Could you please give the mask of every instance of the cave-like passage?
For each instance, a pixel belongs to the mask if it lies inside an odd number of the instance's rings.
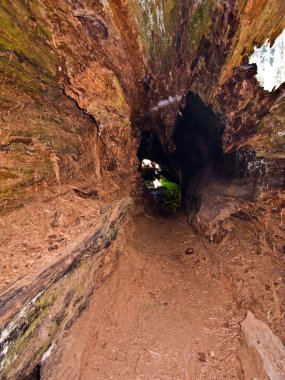
[[[145,180],[155,180],[156,177],[162,176],[173,183],[175,183],[181,188],[181,205],[188,215],[188,220],[191,221],[194,215],[198,212],[201,205],[202,194],[208,191],[215,181],[220,181],[233,178],[235,170],[235,161],[231,155],[225,155],[223,152],[222,142],[223,126],[220,117],[214,113],[210,106],[206,106],[198,96],[190,92],[187,97],[184,109],[180,112],[176,122],[172,139],[175,147],[175,151],[169,152],[164,149],[155,130],[146,130],[142,135],[141,141],[138,151],[138,157],[141,163],[145,159],[158,164],[160,169],[159,176],[155,172],[155,168],[141,168],[142,175]]]
[[[162,169],[160,165],[147,159],[143,159],[140,168],[140,172],[143,178],[145,187],[148,189],[153,199],[160,207],[160,211],[169,214],[178,212],[181,208],[181,189],[179,184],[173,181],[168,179],[168,172]]]

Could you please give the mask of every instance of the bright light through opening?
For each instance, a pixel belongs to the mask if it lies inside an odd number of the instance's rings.
[[[275,41],[274,45],[270,47],[268,40],[259,48],[254,47],[254,52],[250,58],[249,61],[250,64],[255,63],[257,66],[257,73],[256,77],[261,86],[266,90],[272,91],[275,86],[276,90],[281,84],[285,82],[285,28],[282,33]]]
[[[161,181],[157,179],[156,178],[153,182],[154,187],[157,188],[161,186]]]
[[[161,186],[161,182],[159,179],[159,172],[161,172],[161,167],[157,163],[153,162],[152,161],[148,159],[144,159],[143,161],[142,159],[142,168],[148,168],[153,169],[155,173],[158,177],[153,180],[152,183],[155,189]]]
[[[151,167],[152,165],[151,161],[147,159],[144,159],[142,162],[142,167],[147,167],[147,166]]]

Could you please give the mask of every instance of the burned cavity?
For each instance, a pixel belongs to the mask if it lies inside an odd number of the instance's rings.
[[[141,162],[141,166],[140,170],[145,182],[155,198],[159,192],[155,188],[155,181],[164,180],[171,183],[179,189],[179,202],[181,201],[182,208],[186,210],[190,221],[198,211],[200,207],[203,195],[213,187],[213,183],[233,178],[234,174],[235,162],[234,156],[223,154],[222,142],[223,128],[220,116],[215,113],[210,106],[205,105],[201,99],[195,94],[191,92],[187,95],[185,107],[181,110],[177,119],[172,139],[176,150],[170,152],[164,147],[154,129],[143,132],[138,152],[138,156]],[[149,160],[149,166],[145,167],[143,163],[144,158]]]
[[[173,141],[176,147],[172,157],[179,167],[181,175],[181,180],[182,202],[190,220],[198,211],[201,205],[202,197],[203,193],[209,191],[212,183],[219,177],[228,177],[233,175],[233,170],[234,164],[230,165],[228,157],[223,154],[222,142],[223,126],[219,115],[215,114],[210,106],[206,106],[198,96],[190,92],[187,97],[185,107],[181,112],[181,116],[177,120],[173,136]]]

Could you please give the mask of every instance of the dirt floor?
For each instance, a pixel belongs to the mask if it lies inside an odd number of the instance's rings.
[[[133,217],[125,229],[126,242],[121,248],[121,256],[118,268],[95,292],[88,308],[57,343],[52,346],[44,356],[41,369],[41,379],[46,380],[150,380],[239,379],[252,380],[254,371],[251,360],[241,347],[240,324],[249,309],[285,342],[285,254],[284,226],[271,197],[259,204],[246,204],[244,209],[227,220],[227,233],[218,244],[200,235],[186,223],[186,217],[183,213],[174,215],[161,215],[152,207],[146,207],[144,215]],[[16,280],[40,272],[63,253],[67,244],[88,227],[100,211],[100,203],[95,199],[85,199],[79,196],[70,188],[63,193],[51,199],[47,193],[46,199],[35,205],[31,204],[0,220],[4,232],[0,239],[0,290],[4,291]]]
[[[89,308],[77,322],[45,361],[41,373],[41,379],[47,380],[70,379],[118,380],[207,379],[242,379],[243,375],[238,354],[240,343],[240,322],[245,318],[245,309],[237,307],[232,290],[224,276],[219,275],[217,265],[211,254],[218,247],[193,232],[185,222],[185,215],[181,214],[169,217],[156,217],[147,215],[137,218],[129,228],[133,230],[121,260],[119,267],[110,279],[97,290]]]

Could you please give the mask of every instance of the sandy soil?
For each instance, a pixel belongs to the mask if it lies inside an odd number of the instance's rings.
[[[237,355],[240,344],[240,328],[239,323],[244,317],[244,310],[237,307],[231,289],[223,276],[218,275],[216,264],[211,255],[211,250],[216,249],[215,245],[194,234],[186,223],[184,215],[164,218],[145,215],[136,219],[129,228],[133,230],[118,269],[110,279],[98,289],[89,308],[82,317],[78,320],[45,362],[41,371],[41,378],[45,380],[73,379],[116,380],[209,379],[243,379],[241,365]]]

